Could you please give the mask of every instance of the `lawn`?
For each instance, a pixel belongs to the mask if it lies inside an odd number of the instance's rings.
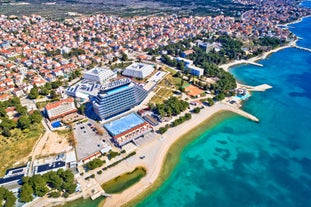
[[[36,141],[44,131],[43,127],[40,122],[40,124],[33,124],[29,130],[25,130],[24,133],[22,130],[18,129],[11,130],[12,136],[8,138],[4,137],[0,134],[0,158],[1,156],[0,163],[0,176],[3,176],[7,168],[13,167],[13,164],[17,162],[23,158],[27,157],[30,153],[36,142]]]
[[[163,103],[164,100],[166,100],[173,95],[173,91],[169,88],[158,88],[156,91],[156,93],[152,98],[150,102],[155,104],[159,104]]]
[[[171,68],[166,66],[165,68],[164,66],[164,70],[168,71],[169,72],[173,75],[177,73],[177,71]]]

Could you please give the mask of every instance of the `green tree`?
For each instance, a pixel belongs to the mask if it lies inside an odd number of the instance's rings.
[[[80,105],[80,107],[78,109],[79,113],[83,115],[85,115],[85,112],[86,106],[84,104]]]
[[[86,166],[89,170],[92,170],[98,167],[101,167],[103,165],[103,161],[101,159],[97,158],[87,163]]]
[[[43,95],[48,95],[50,92],[51,91],[44,86],[40,88],[40,94]]]
[[[59,81],[52,82],[51,85],[52,89],[57,89],[60,85],[61,87],[62,82],[61,84],[61,81],[57,80]]]
[[[210,106],[214,105],[214,102],[212,98],[208,98],[207,100]]]
[[[43,117],[42,116],[39,110],[34,111],[30,116],[29,114],[29,118],[31,122],[32,123],[40,123]]]
[[[23,107],[23,106],[19,104],[15,106],[17,112],[22,115],[27,115],[27,107]]]
[[[29,180],[29,184],[32,186],[33,191],[34,189],[34,194],[40,197],[44,196],[48,191],[48,189],[46,185],[46,180],[40,175],[36,175],[32,176]]]
[[[21,116],[18,120],[18,127],[22,129],[30,128],[28,127],[30,126],[31,122],[28,118],[27,116]]]
[[[49,192],[49,196],[53,198],[57,198],[60,197],[61,193],[58,191],[54,191],[50,193]]]
[[[58,97],[58,96],[55,90],[52,90],[50,93],[51,100],[52,99],[54,99]]]
[[[225,99],[225,94],[224,93],[220,93],[216,96],[217,100],[221,100]]]
[[[7,117],[7,114],[4,107],[1,106],[0,109],[0,117]]]
[[[3,187],[0,187],[0,204],[4,206],[5,207],[11,207],[15,206],[16,198],[12,192]]]
[[[66,192],[70,194],[74,193],[76,189],[77,186],[76,183],[70,182],[66,182],[63,184],[63,188],[65,191]]]
[[[44,86],[46,89],[51,90],[52,88],[52,86],[50,82],[46,82]]]
[[[19,198],[20,202],[24,202],[25,203],[29,202],[33,200],[33,190],[31,186],[27,183],[25,183],[21,188],[19,195]]]
[[[127,54],[123,53],[122,52],[121,61],[128,61],[128,57]]]
[[[29,98],[31,99],[35,99],[39,96],[39,92],[37,87],[36,86],[31,89],[29,94],[28,95]]]
[[[16,128],[17,124],[15,121],[7,118],[2,118],[2,122],[0,124],[1,127],[4,128],[11,129]]]
[[[194,114],[195,113],[199,113],[200,112],[200,108],[198,107],[197,107],[193,109]]]
[[[45,174],[44,173],[44,177],[50,187],[54,189],[61,190],[61,188],[63,181],[61,177],[55,172],[53,171],[51,171],[49,172]]]
[[[166,127],[160,127],[159,129],[159,133],[162,134],[166,132],[168,128]]]
[[[2,131],[2,135],[6,137],[10,137],[11,135],[11,133],[9,129],[5,128],[3,128]]]

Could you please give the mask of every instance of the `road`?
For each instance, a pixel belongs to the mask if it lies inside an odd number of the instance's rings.
[[[30,177],[33,173],[33,167],[34,161],[36,157],[36,156],[40,155],[44,147],[44,146],[52,132],[49,128],[45,122],[44,118],[41,122],[45,129],[45,131],[43,135],[38,139],[32,151],[29,155],[28,157],[32,157],[28,174]]]

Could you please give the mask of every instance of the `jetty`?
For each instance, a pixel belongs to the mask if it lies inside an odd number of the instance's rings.
[[[101,196],[107,197],[111,197],[111,195],[104,192],[106,191],[103,190],[101,191],[99,191],[95,193],[92,195],[91,194],[91,199],[94,200]]]
[[[263,65],[256,62],[252,62],[250,61],[246,63],[254,65],[256,66],[263,67]]]
[[[311,52],[311,49],[309,48],[302,47],[297,45],[294,45],[294,47],[298,49],[303,50],[310,52]]]
[[[273,87],[267,84],[264,84],[256,86],[251,86],[240,84],[239,83],[239,87],[241,87],[247,89],[249,91],[255,91],[262,92],[272,88]]]
[[[221,109],[226,111],[230,111],[246,118],[250,120],[255,122],[259,122],[259,119],[253,115],[235,106],[230,104],[231,103],[224,102],[222,102],[217,104]]]
[[[249,113],[242,110],[243,109],[237,108],[229,105],[228,104],[229,108],[226,108],[229,110],[246,118],[250,120],[255,122],[259,122],[259,119],[253,115]]]
[[[259,119],[253,115],[238,108],[231,107],[233,108],[232,111],[250,120],[255,122],[259,122]]]

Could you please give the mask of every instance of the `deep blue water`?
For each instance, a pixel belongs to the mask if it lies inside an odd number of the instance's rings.
[[[311,1],[305,1],[303,2],[300,3],[301,6],[311,8]]]
[[[167,181],[155,192],[137,206],[144,207],[200,206],[215,207],[246,207],[255,206],[266,207],[271,206],[294,207],[300,206],[305,207],[311,206],[311,59],[311,52],[301,50],[293,48],[289,48],[274,54],[259,62],[265,66],[259,67],[247,65],[234,67],[231,71],[238,80],[250,85],[256,85],[266,83],[274,87],[266,92],[255,92],[242,108],[260,118],[260,123],[254,123],[241,117],[237,116],[224,120],[212,130],[208,130],[183,150],[180,161]],[[302,22],[291,26],[294,33],[303,38],[298,44],[302,46],[311,48],[311,17]]]

